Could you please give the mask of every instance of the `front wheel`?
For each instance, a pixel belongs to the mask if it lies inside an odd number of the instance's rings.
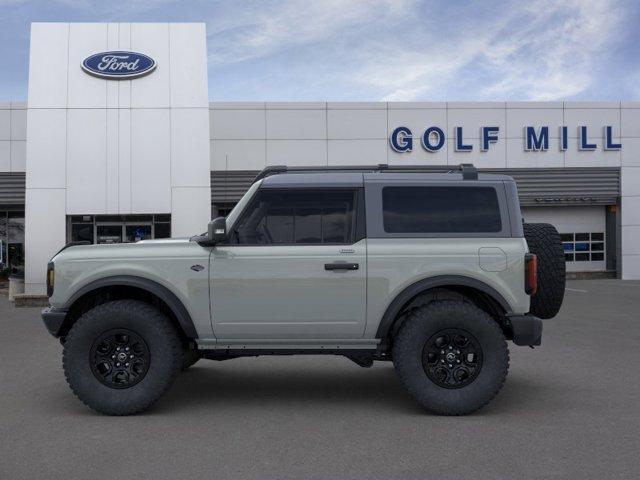
[[[66,339],[63,352],[63,367],[67,381],[75,395],[90,408],[107,415],[130,415],[146,410],[168,390],[179,372],[183,358],[183,348],[177,332],[166,315],[151,305],[136,300],[118,300],[102,304],[84,313],[72,327]]]
[[[486,405],[501,389],[505,381],[509,365],[509,353],[504,335],[498,325],[488,314],[471,303],[459,301],[438,301],[415,309],[403,323],[394,341],[393,350],[393,360],[398,377],[409,392],[423,407],[434,413],[444,415],[462,415],[470,413]]]

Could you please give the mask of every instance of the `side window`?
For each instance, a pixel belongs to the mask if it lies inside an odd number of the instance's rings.
[[[355,225],[355,190],[340,189],[274,190],[264,189],[259,191],[255,198],[247,208],[237,226],[231,234],[235,244],[249,245],[336,244],[348,244],[352,242]]]
[[[384,187],[382,192],[383,202],[383,218],[384,230],[388,233],[493,233],[502,231],[502,225],[499,204],[495,189],[491,187],[448,187],[427,186],[423,187]]]

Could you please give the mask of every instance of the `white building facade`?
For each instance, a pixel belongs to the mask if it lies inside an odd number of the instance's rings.
[[[44,23],[32,25],[28,102],[0,103],[0,232],[4,265],[25,269],[27,293],[42,293],[47,260],[68,241],[107,243],[168,236],[185,236],[203,232],[211,215],[224,214],[236,202],[259,170],[269,165],[391,165],[440,166],[474,163],[478,168],[511,174],[518,183],[525,221],[553,223],[562,234],[569,271],[594,272],[630,279],[640,279],[640,102],[265,102],[209,102],[205,25],[201,24],[92,24]],[[154,68],[139,78],[104,78],[82,66],[91,55],[107,53],[125,55],[133,52],[152,59]],[[142,65],[130,63],[131,57],[118,67],[122,71]]]

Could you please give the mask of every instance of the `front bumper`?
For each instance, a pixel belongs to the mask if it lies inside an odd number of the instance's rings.
[[[48,307],[43,309],[41,314],[44,323],[46,327],[50,334],[57,338],[61,336],[61,332],[63,328],[65,318],[67,314],[67,310],[63,309],[58,309],[54,307]]]
[[[537,346],[541,345],[542,332],[543,328],[542,320],[534,315],[527,314],[523,315],[514,315],[508,317],[512,328],[513,336],[513,341],[516,345],[525,346]]]

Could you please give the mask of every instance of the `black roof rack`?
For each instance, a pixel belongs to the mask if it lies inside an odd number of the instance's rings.
[[[267,166],[255,177],[254,182],[269,176],[286,173],[303,173],[326,172],[441,172],[454,173],[461,172],[464,180],[478,180],[478,172],[473,164],[460,164],[456,166],[448,165],[428,165],[422,166],[377,164],[379,165],[365,166],[287,166],[283,165],[277,166]]]

